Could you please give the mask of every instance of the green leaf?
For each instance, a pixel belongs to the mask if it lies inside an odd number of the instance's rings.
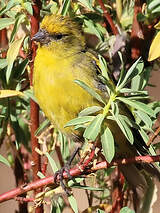
[[[146,144],[148,142],[149,138],[147,134],[143,129],[142,127],[139,131],[140,134],[145,142]]]
[[[91,33],[96,35],[100,40],[100,41],[104,41],[104,37],[102,33],[97,27],[95,23],[91,20],[90,19],[88,20],[89,19],[84,19],[84,24],[85,24],[87,28],[86,31],[87,31]]]
[[[5,158],[1,155],[0,156],[0,162],[10,167],[10,165],[7,159]]]
[[[145,113],[141,111],[135,111],[135,112],[138,116],[144,123],[148,128],[152,128],[152,121],[150,117]]]
[[[103,109],[102,107],[98,106],[94,106],[86,108],[80,112],[78,116],[85,116],[96,113],[97,112]]]
[[[45,154],[48,159],[49,162],[51,166],[53,172],[56,173],[54,172],[58,171],[58,168],[55,162],[48,152],[45,153]]]
[[[38,171],[37,176],[41,178],[41,179],[45,178],[44,174],[42,172]]]
[[[106,212],[100,209],[97,209],[97,212],[95,213],[104,213]]]
[[[134,140],[134,138],[131,130],[127,123],[125,121],[123,117],[119,114],[118,116],[113,115],[114,120],[115,120],[125,136],[130,143],[133,144]]]
[[[16,40],[12,43],[11,44],[7,53],[7,59],[8,65],[6,75],[7,84],[9,81],[9,77],[10,79],[11,72],[13,65],[14,61],[18,55],[19,51],[20,48],[24,38],[23,36],[21,39]]]
[[[153,117],[155,117],[155,113],[154,112],[148,105],[138,101],[132,100],[126,99],[128,98],[120,97],[115,98],[117,99],[128,105],[129,105],[134,108],[140,110]]]
[[[58,6],[57,2],[53,2],[52,0],[52,5],[50,9],[51,13],[53,14],[57,14],[58,10]]]
[[[73,180],[69,180],[67,183],[68,186],[71,187],[72,187],[74,184],[76,188],[76,185],[78,187],[80,183],[81,182],[85,179],[81,177],[79,178],[74,178]]]
[[[95,116],[84,116],[82,117],[78,117],[73,119],[68,122],[67,123],[64,127],[73,126],[86,123],[92,121],[93,120]]]
[[[137,90],[126,88],[122,88],[120,91],[120,93],[132,93],[135,94],[133,93],[138,94],[148,95],[148,92],[147,91],[143,91]]]
[[[23,14],[19,15],[18,15],[15,22],[14,27],[11,34],[10,41],[12,43],[14,39],[20,24],[23,22],[24,22],[26,16]]]
[[[159,13],[160,11],[160,4],[159,6],[152,10],[152,14],[155,13]]]
[[[120,115],[123,119],[123,121],[124,119],[126,123],[131,127],[137,129],[139,129],[139,125],[134,122],[134,121],[130,119],[126,116],[124,115]]]
[[[60,143],[60,147],[64,162],[68,162],[67,161],[70,155],[70,152],[69,145],[70,147],[71,148],[72,143],[69,144],[66,136],[59,131],[58,132],[58,140]]]
[[[99,54],[98,57],[99,57],[100,67],[102,74],[107,80],[109,80],[108,71],[106,60]]]
[[[78,208],[76,199],[71,195],[68,197],[68,200],[72,208],[75,213],[78,213]]]
[[[72,183],[71,187],[76,188],[83,189],[84,190],[97,191],[104,191],[104,189],[95,187],[86,186],[78,184],[75,184],[73,181],[73,185]]]
[[[0,18],[0,30],[1,30],[7,27],[12,24],[14,24],[15,20],[14,20],[11,18]]]
[[[150,2],[147,7],[148,10],[152,10],[156,8],[158,7],[156,6],[160,6],[160,4],[159,0],[154,0],[150,1]]]
[[[24,2],[23,5],[27,11],[30,15],[33,15],[33,10],[31,2]]]
[[[139,74],[141,70],[140,69],[136,69],[137,66],[141,59],[140,57],[129,69],[126,73],[124,78],[120,79],[119,80],[117,84],[117,89],[118,91],[124,87],[130,80],[138,74]]]
[[[133,90],[137,90],[141,92],[148,84],[150,78],[150,74],[152,69],[151,66],[149,67],[145,67],[143,70],[143,72],[137,75],[132,79],[131,83],[131,87]]]
[[[96,138],[100,132],[101,128],[101,125],[105,117],[103,114],[98,114],[90,124],[85,130],[83,136],[88,139],[94,141],[95,141]]]
[[[77,0],[88,9],[91,11],[94,11],[94,8],[92,6],[92,1],[88,0],[87,1],[85,0]]]
[[[19,1],[17,0],[11,0],[9,1],[8,1],[6,6],[0,10],[0,16],[2,16],[2,15],[7,13],[7,11],[8,11],[12,8],[18,4],[19,4]]]
[[[21,127],[19,122],[20,122],[18,118],[17,119],[17,115],[13,114],[10,114],[11,125],[15,133],[17,145],[21,144],[19,143],[24,143],[25,139],[25,133]]]
[[[83,82],[79,80],[74,80],[75,84],[76,83],[84,89],[96,99],[100,102],[104,104],[105,104],[105,103],[100,95],[97,93],[91,88]]]
[[[0,59],[0,69],[2,69],[7,66],[8,62],[7,64],[7,59]]]
[[[112,134],[112,133],[108,127],[107,127],[104,131],[102,135],[101,136],[101,141],[104,154],[105,157],[108,163],[110,163],[112,160],[115,154],[115,151],[114,138]]]
[[[50,123],[50,122],[47,118],[46,120],[41,123],[43,124],[40,124],[40,125],[36,131],[35,134],[35,136],[38,136],[40,133],[41,132],[45,129],[43,128],[46,128]]]
[[[34,100],[34,103],[35,101],[38,105],[38,102],[35,97],[33,93],[33,90],[31,89],[27,89],[29,90],[26,90],[23,92],[25,96],[26,96],[30,99]]]
[[[123,207],[120,211],[120,213],[136,213],[134,211],[127,207]]]
[[[63,4],[61,9],[61,13],[63,16],[67,16],[66,15],[70,6],[71,0],[63,0]]]

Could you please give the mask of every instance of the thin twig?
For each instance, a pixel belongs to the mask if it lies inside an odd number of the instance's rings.
[[[98,171],[96,170],[105,169],[113,166],[124,165],[134,163],[145,163],[160,162],[160,155],[152,156],[148,156],[137,156],[132,158],[126,159],[121,159],[115,160],[112,162],[110,164],[105,161],[99,162],[93,167],[91,167],[91,166],[87,168],[82,172],[78,166],[76,166],[69,171],[72,177],[78,177],[79,175],[88,174],[92,173]],[[11,190],[0,195],[0,203],[1,203],[8,200],[13,199],[18,196],[19,196],[25,192],[26,192],[47,186],[52,185],[52,189],[53,187],[57,187],[57,183],[54,183],[54,178],[53,176],[49,176],[49,177],[44,178],[33,182],[28,184]],[[68,179],[68,175],[64,170],[63,177],[64,179]]]
[[[149,139],[148,143],[147,141],[147,146],[149,146],[158,135],[160,132],[160,125]]]

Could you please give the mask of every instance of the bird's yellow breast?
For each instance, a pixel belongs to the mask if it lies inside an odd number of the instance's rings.
[[[64,130],[64,125],[70,120],[76,117],[81,110],[89,106],[98,105],[98,103],[94,100],[92,96],[87,93],[87,92],[74,82],[75,78],[85,82],[87,84],[92,87],[94,87],[94,76],[92,70],[88,69],[87,66],[81,67],[85,62],[87,64],[88,59],[84,57],[82,62],[79,54],[69,57],[63,58],[56,58],[53,53],[44,47],[39,47],[37,53],[34,66],[34,94],[38,101],[40,106],[48,118],[56,125],[58,129],[65,133],[71,132],[74,130],[71,128],[65,128]]]

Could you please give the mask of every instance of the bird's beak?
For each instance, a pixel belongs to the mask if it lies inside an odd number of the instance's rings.
[[[32,37],[33,38],[30,40],[34,41],[39,42],[43,41],[46,37],[46,33],[47,34],[45,30],[41,29]]]

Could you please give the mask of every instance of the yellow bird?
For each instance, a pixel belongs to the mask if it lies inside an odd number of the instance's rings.
[[[82,132],[74,130],[74,127],[68,127],[64,128],[65,124],[72,119],[77,117],[79,112],[85,108],[92,106],[102,106],[97,100],[73,81],[77,79],[82,81],[95,90],[96,92],[105,97],[107,103],[108,98],[104,90],[105,86],[100,81],[97,76],[98,66],[98,61],[94,52],[86,49],[85,38],[81,30],[80,26],[69,18],[58,15],[51,15],[49,16],[45,16],[41,24],[39,32],[32,39],[40,43],[39,44],[34,64],[34,75],[33,77],[34,93],[41,108],[52,123],[63,133],[75,140],[81,140]],[[111,130],[115,138],[119,141],[124,141],[122,147],[126,140],[116,123],[108,120],[106,124]],[[117,134],[117,129],[119,129],[119,134]]]
[[[49,15],[45,16],[40,26],[40,31],[32,38],[39,43],[34,64],[34,73],[33,77],[34,93],[41,108],[52,123],[63,133],[68,136],[73,138],[73,140],[81,140],[83,132],[78,131],[71,127],[64,128],[65,124],[72,119],[76,118],[81,110],[91,106],[102,106],[97,100],[73,81],[77,79],[82,81],[106,99],[106,103],[108,99],[105,91],[105,87],[100,81],[97,76],[98,66],[99,62],[96,57],[95,53],[87,49],[84,35],[79,25],[68,17],[64,17],[60,15]],[[116,122],[107,119],[104,124],[109,127],[119,148],[121,156],[133,156],[137,154],[135,148],[129,143],[116,123]],[[121,168],[124,173],[126,173],[127,179],[131,184],[133,188],[139,186],[143,192],[147,184],[145,178],[139,172],[135,165],[128,165]],[[122,108],[123,114],[130,116],[125,108]]]

